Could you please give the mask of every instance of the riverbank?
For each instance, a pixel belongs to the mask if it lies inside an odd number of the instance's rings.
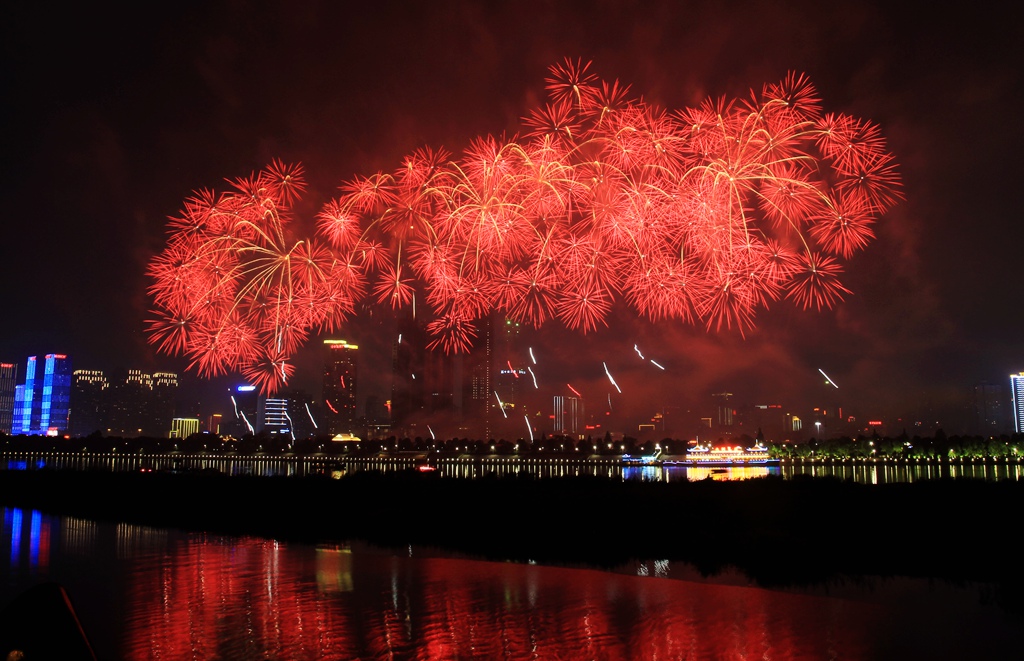
[[[1024,501],[1024,483],[969,480],[935,480],[910,484],[864,485],[830,479],[756,479],[738,482],[639,482],[586,477],[449,479],[415,472],[358,472],[344,478],[228,476],[216,473],[123,472],[44,470],[0,471],[0,504],[92,519],[314,543],[360,540],[397,549],[411,544],[491,559],[614,567],[633,560],[667,560],[690,563],[708,576],[733,567],[765,587],[821,582],[839,576],[903,576],[998,584],[1002,606],[1017,610],[1023,605],[1015,558],[1019,552],[1014,529]]]

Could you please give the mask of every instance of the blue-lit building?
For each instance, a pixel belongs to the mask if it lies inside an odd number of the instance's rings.
[[[249,384],[240,384],[230,389],[228,395],[231,406],[231,413],[223,418],[220,425],[222,434],[238,438],[248,435],[254,435],[258,432],[260,403],[260,398],[256,386]]]
[[[1013,408],[1014,430],[1017,434],[1024,432],[1024,371],[1010,376],[1010,380]]]
[[[71,360],[64,354],[47,354],[44,360],[42,374],[38,373],[38,361],[36,356],[28,357],[24,383],[15,387],[14,407],[11,428],[12,435],[64,435],[68,431],[70,395],[72,380]]]

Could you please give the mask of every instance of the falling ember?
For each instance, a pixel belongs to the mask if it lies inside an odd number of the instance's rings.
[[[806,311],[832,308],[851,292],[842,284],[843,262],[871,244],[876,221],[903,197],[900,176],[877,126],[849,115],[823,112],[815,89],[804,75],[793,73],[738,100],[710,99],[695,107],[667,111],[631,95],[628,86],[601,81],[584,63],[568,61],[550,68],[547,105],[527,110],[520,136],[475,138],[459,156],[428,148],[409,154],[395,171],[350,178],[314,218],[312,237],[295,227],[290,211],[305,187],[300,166],[274,162],[261,172],[233,181],[228,192],[199,191],[186,200],[179,215],[170,220],[167,247],[148,264],[153,309],[148,324],[149,340],[163,353],[185,356],[198,375],[210,377],[239,370],[266,394],[289,382],[294,352],[313,334],[334,329],[366,302],[411,310],[428,318],[429,346],[450,353],[469,351],[477,336],[476,324],[495,312],[536,327],[552,322],[586,333],[607,325],[613,305],[622,302],[642,318],[744,332],[753,327],[758,311],[787,301]]]
[[[507,419],[508,417],[504,402],[501,399],[497,391],[493,391],[498,402],[499,407],[502,412],[504,417]]]
[[[570,391],[571,391],[578,397],[582,399],[582,395],[574,388],[569,384],[566,384]]]
[[[605,362],[602,363],[605,372],[609,380],[613,386],[621,394],[621,390],[615,381],[610,372]]]

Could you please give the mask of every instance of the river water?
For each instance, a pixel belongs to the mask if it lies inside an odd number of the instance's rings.
[[[941,478],[1022,481],[1024,477],[1024,464],[1019,461],[871,461],[792,460],[776,464],[717,465],[623,466],[619,457],[572,458],[554,457],[463,456],[433,460],[429,463],[443,476],[474,479],[490,474],[499,475],[529,474],[538,477],[590,476],[670,482],[684,480],[740,480],[772,475],[790,478],[802,475],[835,478],[869,484],[912,482]],[[386,472],[408,470],[424,463],[419,456],[324,456],[244,456],[209,454],[178,454],[18,452],[0,454],[0,469],[24,470],[47,467],[58,469],[127,471],[150,470],[212,470],[232,475],[295,476],[329,473],[339,476],[362,470]]]
[[[653,559],[613,571],[483,561],[412,548],[378,549],[356,543],[318,547],[256,538],[232,538],[47,515],[33,510],[5,508],[3,514],[2,606],[33,585],[54,580],[65,587],[100,660],[255,659],[511,659],[1008,659],[1019,650],[1024,615],[1002,611],[985,588],[906,579],[863,579],[792,591],[760,589],[738,576],[701,577],[687,567]],[[622,532],[643,535],[642,528]]]

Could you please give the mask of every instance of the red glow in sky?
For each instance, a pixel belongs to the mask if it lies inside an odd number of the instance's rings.
[[[472,346],[475,324],[495,312],[538,328],[551,319],[583,334],[606,325],[614,301],[621,300],[647,320],[698,324],[714,330],[751,330],[757,311],[783,298],[804,309],[829,309],[851,291],[840,283],[841,261],[869,244],[877,218],[901,198],[901,183],[877,126],[847,115],[823,114],[815,88],[804,75],[792,74],[739,100],[706,100],[698,107],[668,112],[630,95],[627,85],[599,80],[587,64],[568,60],[549,69],[549,102],[528,112],[524,137],[474,139],[459,159],[426,148],[406,157],[397,172],[350,179],[316,217],[317,239],[298,239],[288,232],[290,207],[305,188],[301,168],[275,163],[266,170],[235,182],[230,193],[197,192],[173,220],[167,248],[150,263],[157,317],[150,324],[151,339],[165,353],[187,355],[197,373],[210,377],[235,369],[270,393],[286,383],[294,368],[288,361],[311,333],[337,329],[365,298],[398,309],[423,300],[433,313],[430,347],[463,352]]]
[[[775,200],[781,213],[809,201],[806,171],[776,163],[776,189],[737,186],[751,212],[722,226],[753,228],[759,242],[772,238],[791,251],[799,271],[779,298],[749,305],[762,288],[705,290],[693,296],[693,325],[672,317],[680,308],[623,278],[639,279],[635,254],[608,243],[615,233],[556,223],[570,276],[520,314],[548,320],[533,346],[546,360],[565,359],[557,379],[582,389],[608,384],[600,364],[605,361],[625,394],[650,386],[653,399],[733,391],[738,401],[820,406],[820,367],[842,384],[842,406],[868,420],[899,413],[955,431],[948,412],[970,423],[972,386],[1024,370],[1019,332],[1024,312],[1005,266],[1016,262],[1020,231],[1015,202],[1024,132],[1017,117],[1024,91],[1016,50],[1024,24],[1011,4],[974,12],[952,5],[921,7],[875,0],[778,3],[601,2],[600,11],[588,3],[445,3],[444,7],[270,2],[254,7],[216,1],[167,7],[156,24],[143,8],[70,7],[56,14],[29,3],[10,8],[0,28],[0,71],[5,87],[3,167],[5,326],[0,336],[0,361],[24,366],[26,356],[64,353],[80,368],[182,371],[198,354],[172,360],[148,342],[147,321],[154,319],[150,265],[168,247],[167,217],[178,216],[189,190],[232,191],[223,181],[281,162],[304,165],[307,189],[287,210],[283,242],[265,249],[336,247],[315,228],[317,215],[357,195],[348,185],[396,182],[407,158],[433,155],[446,178],[432,202],[477,197],[481,173],[466,169],[462,188],[448,164],[464,164],[469,154],[514,143],[532,158],[545,132],[577,141],[596,124],[576,109],[594,97],[546,88],[551,66],[572,57],[609,84],[592,90],[627,102],[637,131],[604,138],[601,161],[622,185],[580,188],[585,203],[604,209],[650,197],[636,193],[649,179],[635,176],[655,128],[731,99],[736,114],[793,71],[806,73],[822,100],[817,125],[845,136],[849,147],[825,155],[817,142],[799,144],[832,167],[810,178],[827,180],[832,223],[816,216],[798,227],[810,250],[760,203]],[[385,243],[359,307],[339,329],[373,365],[388,360],[393,325],[387,296],[406,301],[407,283],[427,295],[430,284],[419,228]],[[261,338],[219,338],[242,353],[261,346],[264,375],[294,364],[291,383],[318,373],[317,358],[300,349],[283,362]],[[463,316],[439,314],[431,326],[444,351],[481,338]],[[631,377],[623,361],[636,343],[666,368],[667,384]],[[720,284],[734,259],[693,259],[697,281]],[[860,147],[897,155],[902,188],[892,187],[890,161],[848,162]],[[477,303],[468,290],[459,304],[438,284],[437,308],[469,313]],[[512,276],[487,301],[511,309],[523,285]],[[560,209],[559,188],[534,199],[531,213]],[[531,249],[494,260],[520,277]],[[557,145],[552,166],[585,172],[583,153],[566,160]],[[881,217],[863,205],[889,205],[894,189],[906,197]],[[841,189],[831,177],[841,167],[855,173]],[[362,380],[360,392],[386,392],[389,385]],[[475,239],[482,250],[491,247],[478,222]],[[509,247],[537,242],[514,232]],[[449,236],[461,228],[430,220]],[[588,269],[605,276],[586,287]],[[715,246],[687,245],[699,256]],[[720,245],[742,245],[722,232]],[[294,327],[281,343],[302,339]],[[852,294],[822,286],[836,281]],[[459,260],[472,242],[457,243]]]

